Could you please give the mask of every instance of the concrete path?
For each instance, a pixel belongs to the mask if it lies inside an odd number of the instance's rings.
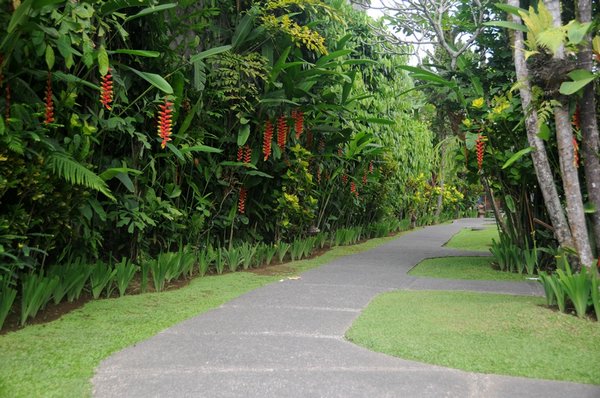
[[[482,220],[466,219],[451,224],[429,227],[412,232],[373,250],[342,258],[302,274],[301,279],[275,283],[248,293],[214,310],[180,323],[137,345],[123,350],[102,362],[93,379],[94,397],[366,397],[544,397],[600,397],[600,387],[588,385],[473,373],[408,361],[363,349],[345,340],[344,335],[362,309],[376,296],[385,291],[401,289],[425,289],[466,290],[525,295],[543,295],[536,282],[455,281],[409,277],[406,271],[425,258],[466,254],[441,247],[454,233],[467,226],[481,226]]]

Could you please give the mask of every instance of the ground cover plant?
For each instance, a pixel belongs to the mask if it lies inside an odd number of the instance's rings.
[[[318,257],[268,268],[193,279],[188,286],[175,290],[93,301],[55,321],[45,324],[28,326],[21,330],[0,336],[0,350],[2,357],[0,364],[0,396],[21,397],[43,396],[70,397],[90,396],[90,380],[94,369],[102,359],[114,352],[147,338],[178,322],[216,307],[250,290],[329,262],[338,257],[368,250],[394,239],[389,237],[370,240],[359,245],[334,248]]]
[[[489,373],[596,384],[600,384],[600,370],[596,365],[600,360],[600,329],[596,323],[546,310],[543,298],[463,292],[423,291],[398,291],[384,294],[376,298],[363,312],[346,334],[350,341],[372,350],[407,359],[476,372]]]
[[[410,276],[453,279],[474,280],[522,281],[526,281],[526,275],[503,272],[493,268],[493,258],[489,257],[445,257],[428,259],[421,262],[409,271]]]

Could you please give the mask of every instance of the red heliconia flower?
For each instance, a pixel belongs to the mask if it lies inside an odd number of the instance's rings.
[[[348,176],[347,174],[343,174],[341,178],[344,185],[346,185],[348,181]]]
[[[314,140],[313,134],[311,130],[307,129],[306,138],[306,144],[307,148],[312,148],[313,142],[313,138]]]
[[[285,150],[285,145],[286,145],[288,129],[287,122],[287,118],[283,115],[281,115],[278,120],[277,129],[277,143],[282,152]]]
[[[338,148],[337,155],[340,157],[342,157],[344,153],[343,147],[340,145]]]
[[[295,123],[296,139],[299,139],[301,134],[302,134],[304,127],[304,115],[302,111],[300,110],[293,110],[292,113],[292,119],[293,117]]]
[[[245,214],[245,208],[247,195],[247,191],[245,187],[241,187],[239,192],[238,209],[238,210],[240,214]]]
[[[268,160],[268,159],[271,154],[271,147],[273,135],[273,126],[270,120],[267,120],[265,124],[265,129],[263,139],[263,149],[264,161]]]
[[[45,113],[44,124],[48,125],[54,122],[54,110],[52,94],[52,87],[51,72],[48,72],[46,89],[45,96]]]
[[[578,104],[572,118],[572,123],[575,128],[575,129],[580,130],[580,109]]]
[[[237,159],[237,162],[242,162],[244,154],[244,148],[242,146],[238,146],[236,161]]]
[[[168,141],[171,141],[172,127],[172,116],[173,108],[172,110],[173,103],[169,101],[165,98],[164,103],[158,106],[160,109],[158,119],[158,135],[162,138],[161,147],[163,150],[166,146]]]
[[[374,166],[373,161],[370,161],[369,166],[369,172],[371,175],[374,171]]]
[[[244,148],[244,155],[243,159],[244,163],[249,163],[251,162],[252,152],[252,148],[248,145],[247,144]]]
[[[485,144],[486,138],[481,134],[479,134],[477,139],[476,142],[476,147],[477,159],[478,169],[482,171],[484,153],[485,149]]]
[[[367,173],[365,172],[362,179],[363,185],[366,185],[368,181],[367,177]]]
[[[358,191],[356,185],[354,181],[351,181],[350,184],[350,189],[351,193],[355,195],[355,197],[358,197]]]
[[[319,153],[323,153],[325,149],[325,141],[324,139],[320,139],[319,141],[319,145],[318,149]]]
[[[101,88],[100,101],[107,110],[111,110],[111,104],[113,100],[113,83],[111,71],[111,68],[109,68],[107,73],[101,77]]]
[[[579,145],[575,136],[574,135],[572,139],[574,150],[574,163],[577,168],[579,167],[580,160],[579,155]]]

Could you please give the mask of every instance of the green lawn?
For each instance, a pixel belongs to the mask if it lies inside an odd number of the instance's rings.
[[[524,281],[527,275],[523,275],[496,270],[491,267],[492,257],[446,257],[438,258],[426,259],[409,271],[409,275],[420,277],[472,280],[490,280],[513,281]]]
[[[29,326],[21,330],[0,336],[0,397],[82,397],[91,395],[90,379],[97,364],[112,353],[143,340],[176,323],[216,307],[246,292],[280,279],[284,276],[297,273],[331,261],[338,257],[367,250],[394,239],[388,237],[369,241],[359,245],[334,248],[323,255],[313,259],[291,263],[279,268],[283,274],[260,275],[250,272],[242,272],[194,279],[188,286],[177,290],[89,302],[83,307],[47,324]]]
[[[424,291],[399,291],[381,295],[370,304],[347,333],[347,339],[366,348],[407,359],[471,371],[596,384],[600,384],[600,328],[598,323],[551,311],[541,306],[545,300],[541,298],[462,292]]]
[[[473,230],[470,228],[466,228],[460,231],[450,239],[450,241],[446,243],[446,247],[464,250],[483,251],[487,252],[491,246],[492,239],[499,240],[498,231],[495,226],[489,226],[482,230]]]

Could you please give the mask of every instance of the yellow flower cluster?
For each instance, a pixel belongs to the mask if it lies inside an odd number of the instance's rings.
[[[298,46],[304,45],[308,50],[317,52],[323,55],[327,55],[328,51],[325,45],[325,39],[317,32],[313,31],[306,26],[302,26],[291,20],[288,15],[283,15],[282,17],[278,18],[273,15],[266,15],[262,18],[263,26],[268,29],[278,30],[288,35],[294,43]]]

